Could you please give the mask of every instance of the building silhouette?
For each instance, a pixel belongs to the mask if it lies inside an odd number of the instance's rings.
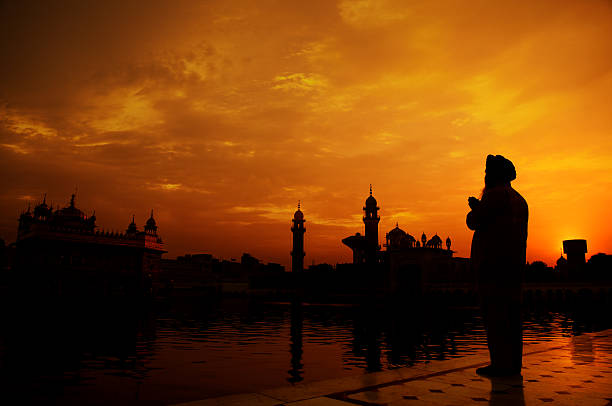
[[[450,236],[443,242],[442,238],[436,234],[428,240],[426,233],[421,234],[420,241],[400,228],[398,224],[385,235],[385,250],[381,250],[378,240],[379,208],[370,187],[370,193],[365,203],[363,220],[365,227],[365,235],[357,233],[341,241],[353,251],[353,267],[377,274],[386,291],[410,290],[421,291],[429,287],[446,283],[470,283],[473,279],[469,265],[469,259],[453,257]]]
[[[373,263],[376,261],[377,255],[380,248],[378,237],[378,226],[380,219],[378,212],[379,208],[375,199],[372,194],[372,186],[370,183],[370,194],[366,200],[363,208],[364,212],[363,220],[365,227],[366,253],[366,262]]]
[[[304,226],[305,221],[303,213],[300,209],[300,202],[292,220],[293,225],[292,225],[291,229],[293,236],[293,242],[291,254],[292,260],[292,272],[302,272],[304,269],[304,259],[305,255],[304,248],[304,234],[306,230]]]
[[[585,255],[587,252],[587,245],[586,240],[580,239],[576,239],[572,240],[563,240],[563,251],[567,256],[567,262],[570,267],[579,267],[583,266],[586,262]]]
[[[128,294],[149,290],[156,274],[159,272],[161,255],[165,252],[152,211],[144,226],[144,231],[139,231],[134,215],[125,232],[112,232],[100,230],[97,225],[95,211],[89,217],[75,205],[76,197],[73,193],[68,206],[54,209],[46,204],[46,197],[31,211],[30,207],[20,215],[16,244],[15,268],[22,280],[35,276],[31,282],[37,282],[46,289],[46,293],[55,294],[80,294],[97,293],[105,295]]]
[[[372,185],[370,185],[370,193],[365,202],[363,219],[365,232],[363,237],[359,232],[342,240],[342,242],[352,250],[353,254],[353,264],[364,264],[373,265],[378,262],[379,252],[381,248],[378,239],[378,226],[380,219],[378,212],[379,208],[376,200],[372,194]]]

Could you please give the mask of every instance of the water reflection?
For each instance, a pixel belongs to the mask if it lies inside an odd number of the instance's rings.
[[[352,347],[352,354],[359,360],[365,360],[366,369],[369,373],[382,370],[381,357],[381,345],[379,341],[382,337],[382,333],[380,329],[380,315],[370,307],[359,308],[360,311],[354,321]]]
[[[303,319],[302,308],[302,303],[298,300],[294,300],[291,304],[291,315],[290,338],[291,368],[289,371],[289,375],[288,382],[295,383],[302,381],[303,379],[302,375],[303,371],[302,356],[303,352],[302,337]]]
[[[503,406],[508,405],[521,406],[525,406],[523,377],[520,375],[503,378],[493,377],[489,378],[491,382],[491,388],[489,402],[489,406]]]
[[[571,344],[571,358],[574,363],[582,364],[585,363],[592,363],[595,359],[595,352],[592,340],[586,337],[572,337]]]
[[[314,305],[307,303],[267,303],[238,299],[219,302],[196,301],[192,302],[152,303],[146,307],[123,303],[105,304],[101,309],[68,303],[63,307],[46,304],[17,315],[7,306],[2,307],[3,327],[0,331],[0,387],[4,398],[12,394],[48,403],[77,404],[123,404],[146,403],[151,405],[174,403],[239,392],[250,392],[283,385],[360,374],[412,365],[434,359],[444,359],[486,352],[483,327],[476,309],[439,309],[424,307],[383,306],[373,303],[339,306]],[[578,314],[560,312],[526,315],[525,342],[565,340],[584,330],[608,327],[591,319],[585,324]]]

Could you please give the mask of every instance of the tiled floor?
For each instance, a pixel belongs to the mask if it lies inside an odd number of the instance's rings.
[[[257,393],[190,402],[184,405],[196,406],[215,405],[288,405],[294,406],[389,405],[502,405],[612,405],[612,330],[573,337],[566,346],[539,344],[526,347],[523,362],[524,367],[522,376],[507,378],[481,378],[475,374],[475,369],[487,361],[481,356],[435,362],[422,366],[365,375],[361,377],[319,382]]]

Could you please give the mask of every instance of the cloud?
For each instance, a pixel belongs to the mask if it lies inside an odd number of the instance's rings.
[[[449,232],[460,255],[469,255],[470,234],[464,227],[465,197],[481,189],[484,157],[491,152],[509,155],[518,167],[517,188],[528,196],[535,227],[563,218],[571,229],[587,228],[598,241],[612,241],[612,236],[592,225],[609,196],[612,121],[608,109],[612,85],[612,12],[607,2],[471,2],[407,3],[403,1],[323,1],[302,3],[196,2],[134,2],[12,3],[4,6],[0,21],[5,33],[0,42],[0,107],[0,170],[4,173],[0,206],[2,213],[18,213],[24,202],[19,196],[69,195],[78,183],[83,206],[96,207],[106,227],[125,228],[125,219],[138,208],[156,207],[171,256],[189,249],[237,256],[242,246],[268,258],[285,258],[290,245],[288,226],[297,201],[301,199],[308,222],[307,253],[331,262],[348,254],[339,242],[343,236],[362,230],[361,211],[369,183],[374,183],[381,210],[381,231],[399,221],[417,229]],[[15,233],[14,216],[0,219],[0,233],[9,240]],[[530,233],[530,246],[552,246],[549,235]],[[582,205],[590,206],[583,218],[565,216]],[[570,200],[559,189],[560,178],[564,189],[577,191]],[[594,249],[612,250],[602,242]]]
[[[292,73],[290,74],[280,75],[275,77],[273,81],[273,89],[289,91],[306,92],[306,91],[319,90],[328,86],[326,78],[321,75],[316,74],[298,73]]]

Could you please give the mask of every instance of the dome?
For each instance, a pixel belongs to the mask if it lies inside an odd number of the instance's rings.
[[[77,208],[73,206],[69,207],[67,207],[63,208],[56,212],[56,215],[66,218],[75,219],[79,219],[84,217],[84,213],[80,210]]]
[[[396,222],[396,227],[387,233],[387,246],[392,249],[403,248],[414,248],[416,241],[413,236],[400,229]]]
[[[442,244],[442,241],[440,237],[437,234],[433,236],[430,241],[433,243],[438,244]]]
[[[370,186],[369,197],[366,199],[365,204],[366,207],[375,207],[377,206],[377,202],[375,198],[372,195],[372,186],[370,183]]]
[[[76,194],[71,195],[70,205],[61,209],[56,212],[56,214],[63,217],[67,219],[80,219],[84,217],[84,213],[75,206],[75,200]]]
[[[146,225],[148,227],[154,227],[156,226],[156,222],[154,218],[153,217],[153,213],[151,213],[151,217],[147,220]]]
[[[153,210],[151,210],[151,214],[150,218],[146,221],[145,228],[145,232],[148,234],[157,235],[157,228],[156,222],[153,216]]]
[[[34,212],[34,217],[40,218],[42,217],[46,217],[50,215],[51,215],[51,211],[46,203],[46,194],[45,194],[42,202],[35,207]]]
[[[375,198],[371,195],[366,199],[365,205],[367,206],[365,207],[375,207],[377,204],[377,202]]]
[[[294,220],[303,220],[304,218],[303,211],[302,213],[300,209],[301,207],[301,203],[299,200],[298,202],[297,210],[294,214]]]
[[[436,234],[426,243],[426,247],[435,248],[441,248],[442,244],[442,239]]]
[[[407,235],[402,229],[401,230],[397,224],[395,225],[397,226],[388,233],[390,237],[400,236],[402,237]]]

